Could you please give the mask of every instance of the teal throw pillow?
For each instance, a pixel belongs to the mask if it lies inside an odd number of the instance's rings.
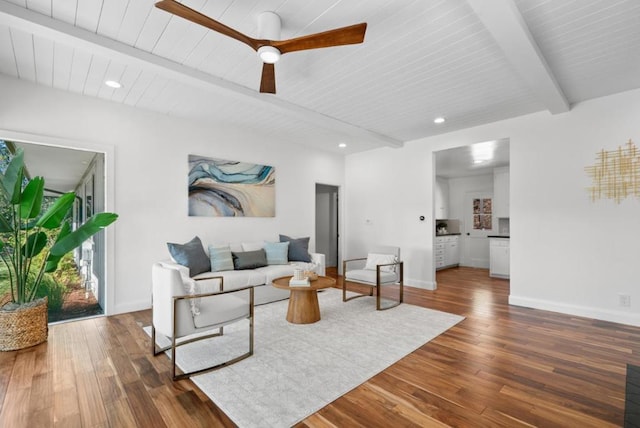
[[[209,255],[211,266],[211,271],[214,272],[234,270],[234,265],[231,251],[229,246],[220,247],[208,246]]]
[[[288,264],[288,252],[289,242],[264,242],[264,252],[265,250],[268,265],[281,265]]]

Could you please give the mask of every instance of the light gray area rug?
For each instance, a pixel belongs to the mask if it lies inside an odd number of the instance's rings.
[[[385,311],[376,311],[374,297],[364,297],[343,303],[340,290],[330,289],[318,294],[322,320],[310,325],[290,325],[285,319],[288,300],[255,307],[254,355],[236,364],[191,378],[198,387],[240,427],[288,427],[300,421],[359,385],[461,321],[464,317],[407,304]],[[245,352],[248,348],[248,322],[226,327],[224,336],[201,341],[177,349],[177,366],[190,371]]]

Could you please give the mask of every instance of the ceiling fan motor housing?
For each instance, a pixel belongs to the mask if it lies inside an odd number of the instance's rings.
[[[280,40],[281,34],[281,22],[280,18],[275,12],[263,12],[258,15],[258,36],[260,39],[275,40]]]
[[[263,12],[258,17],[258,38],[272,41],[273,40],[280,40],[281,34],[281,21],[279,16],[273,12]],[[281,54],[277,48],[270,46],[263,46],[258,49],[258,55],[263,62],[268,63],[274,63],[278,61]]]

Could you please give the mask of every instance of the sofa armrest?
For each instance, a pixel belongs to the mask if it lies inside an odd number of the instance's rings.
[[[326,268],[325,255],[321,253],[310,253],[311,259],[313,263],[317,265],[316,269],[316,273],[321,276],[324,276],[326,273]]]
[[[173,329],[172,309],[173,303],[173,297],[186,294],[183,277],[178,269],[163,263],[155,263],[152,268],[152,322],[154,327],[165,336],[170,337],[174,334]],[[182,319],[177,321],[184,326],[189,319],[193,324],[191,314],[181,310],[180,315]],[[188,302],[182,302],[186,309],[189,309]]]
[[[190,279],[190,271],[188,267],[184,266],[172,261],[173,260],[163,260],[159,262],[160,265],[166,268],[177,270],[180,274],[184,281]]]

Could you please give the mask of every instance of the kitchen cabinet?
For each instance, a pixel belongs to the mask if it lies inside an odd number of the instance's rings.
[[[435,239],[434,249],[435,255],[435,264],[436,270],[447,268],[460,265],[460,258],[459,235],[449,235],[447,236],[437,236]]]
[[[434,198],[434,213],[435,219],[448,219],[449,194],[449,187],[448,180],[440,177],[436,177],[436,182]]]
[[[510,242],[509,238],[490,238],[490,277],[509,278],[510,274]]]
[[[493,214],[494,218],[508,218],[510,209],[510,200],[509,187],[510,175],[508,167],[494,168],[494,177]]]

